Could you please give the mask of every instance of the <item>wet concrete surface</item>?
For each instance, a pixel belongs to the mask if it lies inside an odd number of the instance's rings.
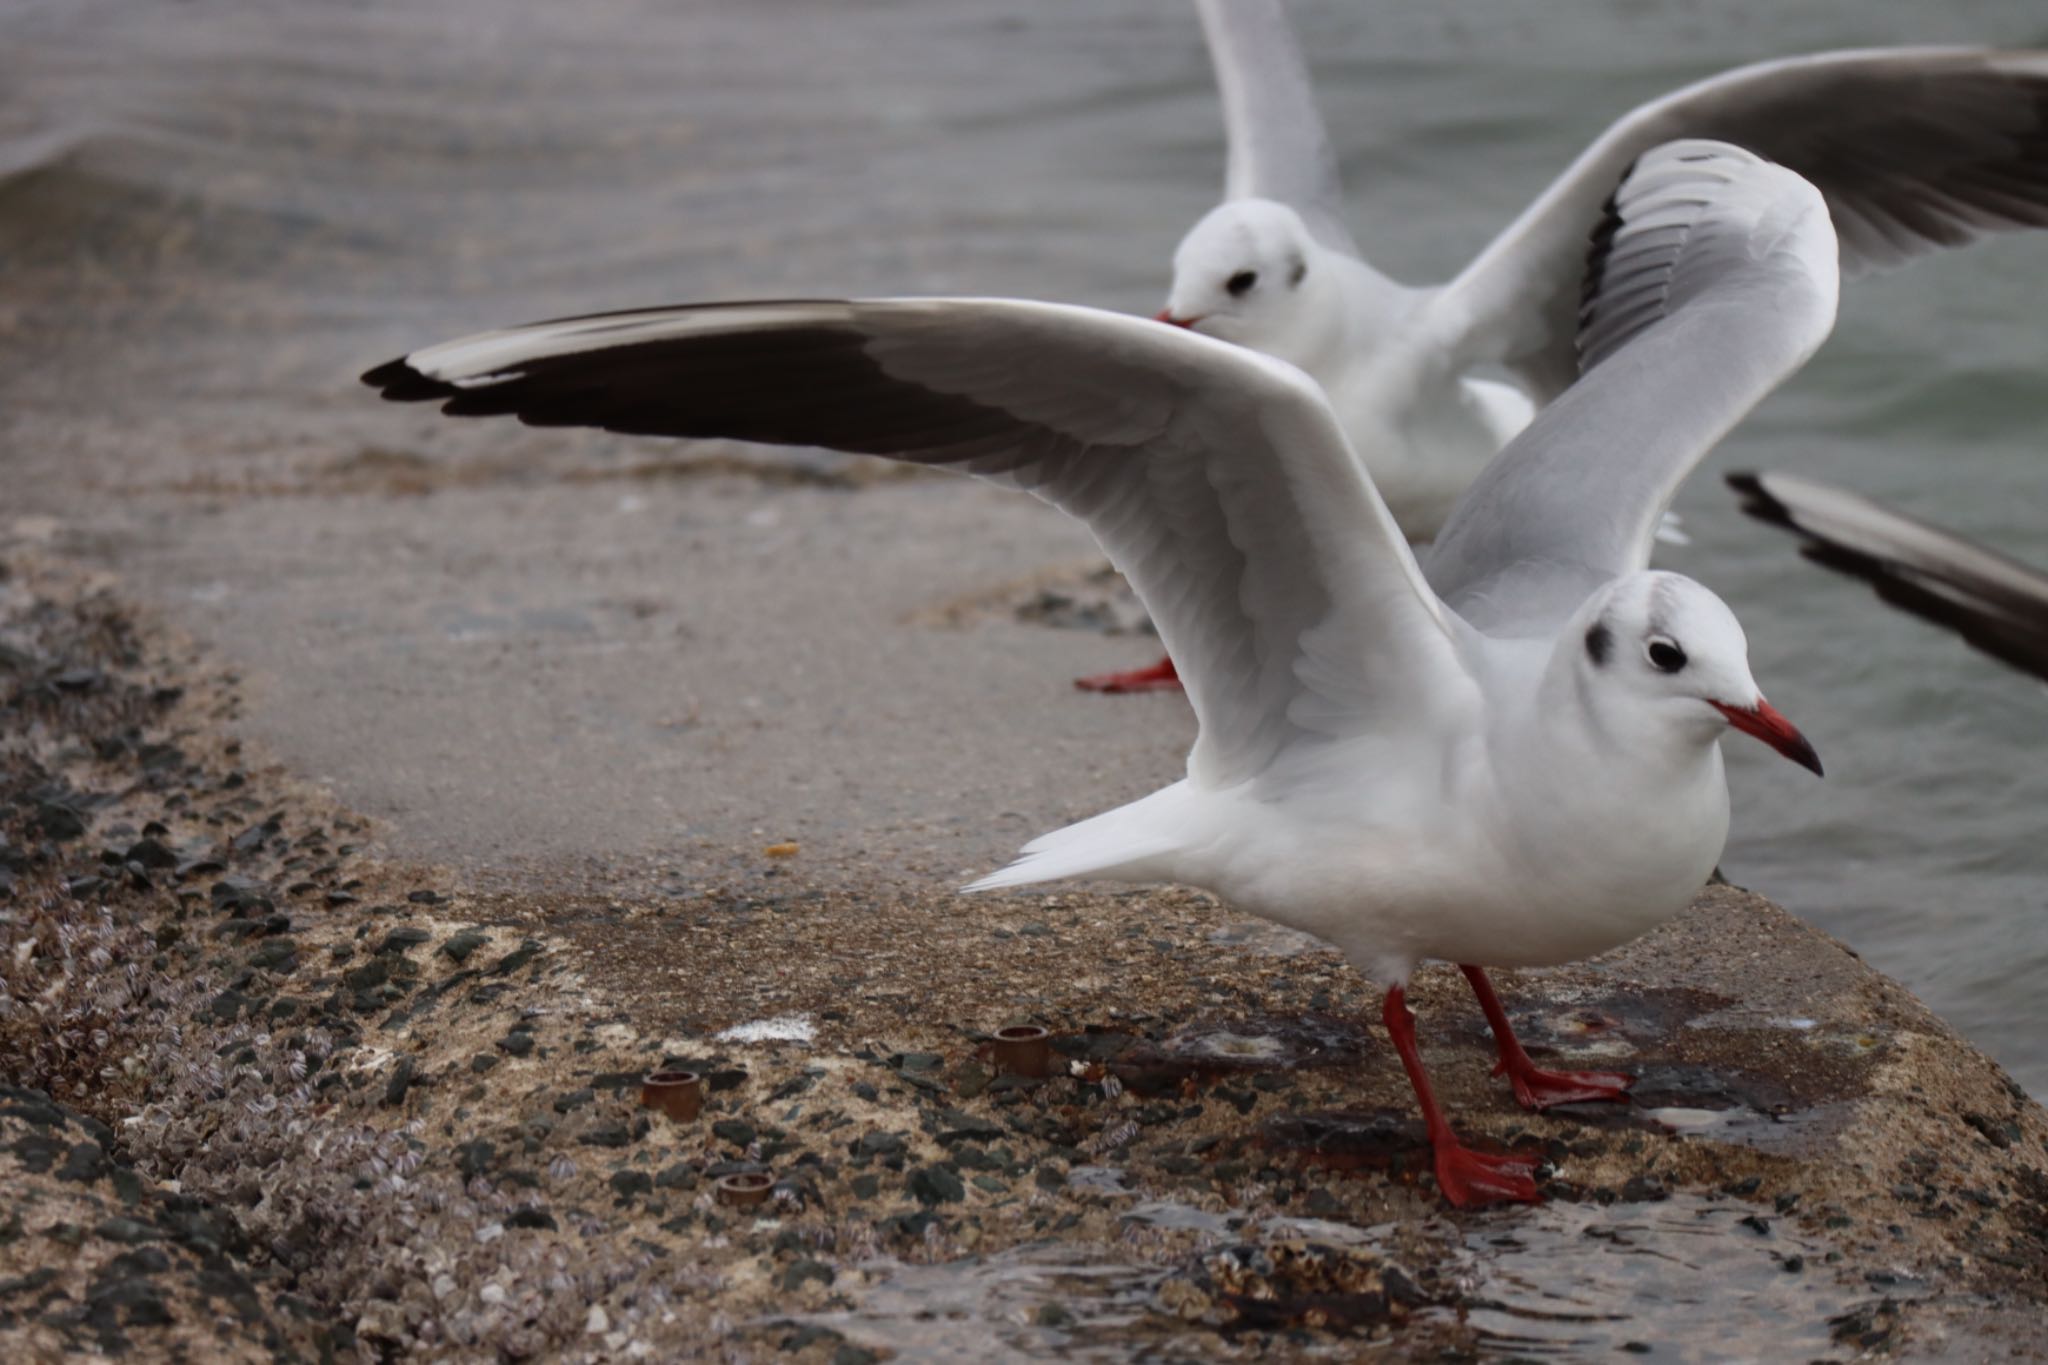
[[[367,821],[236,733],[246,700],[217,659],[133,612],[106,583],[17,545],[0,586],[0,654],[8,722],[0,822],[0,1037],[16,1090],[0,1099],[0,1339],[26,1349],[175,1351],[222,1301],[238,1305],[223,1357],[547,1354],[570,1360],[770,1353],[798,1360],[1345,1356],[1377,1342],[1401,1356],[1702,1359],[2034,1358],[2048,1272],[2048,1116],[1906,991],[1755,895],[1721,886],[1639,943],[1584,965],[1502,977],[1504,1002],[1540,1061],[1634,1070],[1640,1102],[1525,1115],[1495,1079],[1480,1017],[1455,973],[1425,972],[1413,992],[1425,1054],[1453,1120],[1473,1144],[1539,1157],[1545,1205],[1456,1215],[1440,1205],[1400,1064],[1370,1026],[1375,994],[1332,950],[1260,927],[1193,892],[1046,890],[966,901],[916,878],[855,887],[796,858],[769,859],[739,882],[667,892],[492,879],[392,852],[393,822]],[[703,1112],[679,1123],[635,1104],[639,1076],[661,1066],[703,1075]],[[1057,1063],[1043,1081],[1001,1072],[989,1035],[1019,1021],[1050,1029]],[[727,1174],[768,1176],[768,1203],[737,1207],[717,1191]]]

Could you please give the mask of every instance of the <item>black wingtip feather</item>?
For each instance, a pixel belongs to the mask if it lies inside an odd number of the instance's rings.
[[[455,386],[432,378],[414,369],[406,358],[402,357],[371,368],[360,376],[361,383],[380,390],[380,396],[389,401],[404,402],[428,401],[451,397],[461,392]]]
[[[1725,474],[1725,482],[1738,494],[1743,512],[1761,521],[1799,531],[1793,519],[1789,508],[1766,490],[1758,474],[1747,471],[1738,471]]]
[[[1954,632],[1970,646],[2019,670],[2048,680],[2048,613],[2038,601],[1961,579],[1946,581],[1873,553],[1834,542],[1799,523],[1792,509],[1765,488],[1759,476],[1748,471],[1726,474],[1726,483],[1740,495],[1742,511],[1758,520],[1787,529],[1802,538],[1799,553],[1812,564],[1864,582],[1887,604]]]

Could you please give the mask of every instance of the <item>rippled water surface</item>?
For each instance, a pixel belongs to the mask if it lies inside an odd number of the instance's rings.
[[[680,298],[799,293],[974,291],[1156,308],[1171,246],[1220,183],[1219,119],[1193,16],[1174,3],[657,4],[618,0],[519,8],[483,0],[408,2],[14,0],[0,57],[0,408],[11,459],[56,444],[94,474],[182,450],[220,459],[375,421],[345,379],[367,361],[458,330],[535,316]],[[1755,746],[1729,745],[1737,815],[1726,866],[1898,974],[2043,1093],[2048,1079],[2032,988],[2048,961],[2043,690],[1880,608],[1861,588],[1805,570],[1784,542],[1737,516],[1714,472],[1778,464],[1854,485],[2045,563],[2048,240],[2008,240],[1851,288],[1836,338],[1731,439],[1679,503],[1696,543],[1666,560],[1719,588],[1746,620],[1758,679],[1826,755],[1830,779],[1819,784]],[[1787,50],[1913,40],[2048,41],[2048,20],[2034,4],[1697,5],[1619,0],[1522,5],[1404,1],[1303,6],[1301,18],[1368,252],[1401,278],[1442,278],[1469,256],[1611,115],[1686,78]]]

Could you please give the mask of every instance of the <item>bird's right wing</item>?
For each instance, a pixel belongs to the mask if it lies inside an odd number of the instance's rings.
[[[1993,233],[2048,226],[2048,52],[1942,48],[1895,48],[1824,53],[1759,63],[1712,76],[1635,109],[1612,125],[1458,277],[1432,298],[1424,324],[1463,367],[1494,361],[1509,368],[1538,401],[1548,401],[1578,375],[1572,345],[1585,245],[1615,182],[1649,148],[1676,139],[1716,139],[1742,146],[1797,173],[1818,188],[1833,215],[1844,276],[1890,267],[1932,250],[1962,246]]]
[[[1730,474],[1727,479],[1741,497],[1744,510],[1763,521],[1781,526],[1806,539],[1801,553],[1821,565],[1868,582],[1882,600],[1958,633],[1969,644],[2019,669],[2048,679],[2048,574],[1973,541],[1909,517],[1860,495],[1788,473]]]
[[[1188,774],[1198,785],[1223,786],[1253,778],[1296,742],[1429,726],[1474,695],[1455,633],[1314,382],[1287,364],[1192,332],[1098,310],[1010,299],[790,300],[670,307],[528,325],[427,347],[363,376],[392,400],[437,400],[451,416],[512,415],[529,424],[827,447],[943,466],[1026,489],[1086,523],[1149,610],[1201,723]]]
[[[1814,187],[1790,171],[1727,143],[1682,140],[1647,152],[1617,188],[1588,258],[1577,343],[1586,373],[1492,460],[1458,503],[1424,560],[1427,578],[1450,607],[1488,633],[1533,634],[1556,628],[1600,583],[1646,567],[1656,527],[1680,483],[1716,442],[1815,350],[1832,328],[1839,286],[1835,236],[1824,201]]]
[[[1314,236],[1325,246],[1356,256],[1357,250],[1345,226],[1337,160],[1315,102],[1307,68],[1280,0],[1196,0],[1224,109],[1227,139],[1226,200],[1261,198],[1286,204],[1300,214]]]

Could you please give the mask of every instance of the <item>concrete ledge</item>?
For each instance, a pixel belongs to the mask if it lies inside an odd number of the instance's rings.
[[[1640,1073],[1636,1105],[1526,1116],[1486,1074],[1485,1026],[1454,975],[1430,974],[1415,992],[1428,1059],[1463,1132],[1549,1159],[1546,1206],[1455,1217],[1436,1202],[1404,1077],[1376,1027],[1377,997],[1333,952],[1179,890],[959,900],[917,874],[895,881],[806,876],[804,859],[733,850],[745,873],[677,895],[586,894],[502,879],[492,887],[380,853],[379,830],[233,739],[236,689],[189,646],[73,571],[15,553],[0,584],[0,688],[6,699],[0,905],[0,1214],[0,1341],[34,1354],[208,1349],[217,1359],[339,1352],[674,1358],[741,1347],[845,1364],[898,1351],[1210,1355],[1355,1338],[1398,1341],[1404,1352],[1548,1349],[1686,1359],[2041,1356],[2036,1329],[2048,1291],[2048,1120],[2020,1089],[1898,986],[1754,894],[1716,886],[1660,932],[1596,962],[1501,983],[1531,1046]],[[1024,1020],[1058,1036],[1055,1075],[1040,1083],[996,1074],[985,1035]],[[637,1076],[665,1062],[705,1074],[706,1110],[686,1125],[637,1106]],[[775,1181],[765,1205],[721,1203],[719,1176],[761,1168]]]

